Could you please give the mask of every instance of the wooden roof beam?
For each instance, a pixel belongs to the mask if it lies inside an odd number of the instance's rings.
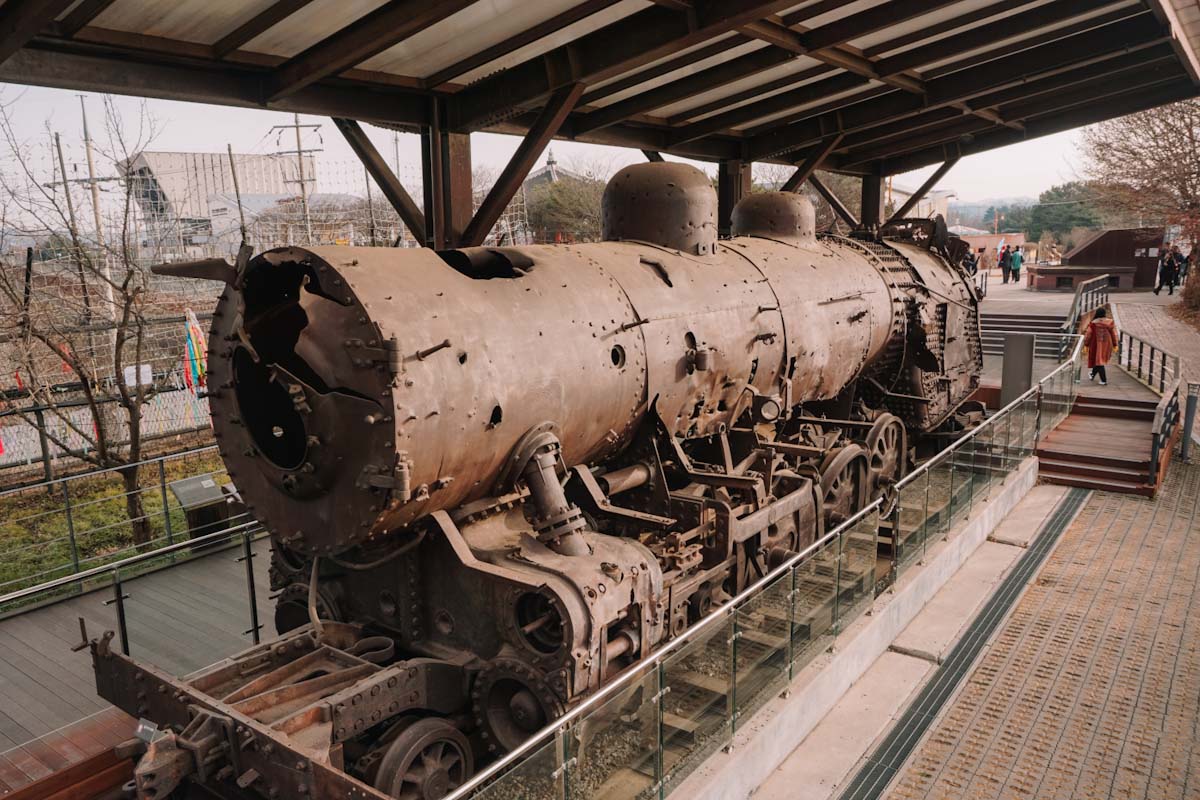
[[[1110,59],[1125,53],[1148,49],[1166,41],[1166,35],[1147,12],[1132,20],[1086,32],[926,82],[926,97],[894,92],[840,109],[836,119],[807,118],[751,137],[747,145],[747,158],[754,160],[768,158],[780,153],[811,146],[828,134],[831,124],[844,133],[890,123],[995,91]]]
[[[350,119],[334,117],[333,122],[342,134],[402,220],[408,228],[416,241],[425,242],[425,221],[423,213],[357,122]]]
[[[889,14],[863,12],[810,31],[796,31],[787,25],[767,20],[754,21],[740,27],[739,31],[746,36],[759,39],[775,47],[761,49],[657,88],[641,93],[588,114],[576,125],[580,132],[592,131],[683,99],[698,92],[739,80],[777,66],[802,55],[824,62],[828,67],[810,69],[792,78],[797,81],[843,69],[867,79],[877,77],[874,64],[852,50],[841,47],[846,41],[884,27],[888,24],[922,14],[949,4],[953,0],[901,0],[887,5]],[[914,91],[922,91],[920,81],[903,76],[894,76],[894,85]],[[659,4],[679,8],[680,0],[655,0]],[[827,43],[824,47],[814,49],[814,44]],[[720,128],[697,134],[701,136]],[[829,33],[823,33],[827,28],[835,29]],[[730,102],[745,98],[730,98]]]
[[[835,213],[852,229],[860,228],[860,221],[847,207],[836,194],[819,179],[814,173],[809,176],[808,180],[812,185],[831,207]]]
[[[903,52],[877,61],[875,65],[881,77],[899,73],[977,49],[996,41],[1011,37],[1015,32],[1019,34],[1063,23],[1071,19],[1113,4],[1113,0],[1060,0],[977,27]]]
[[[792,4],[787,0],[722,0],[689,12],[654,6],[635,13],[546,53],[481,81],[455,95],[453,99],[453,127],[460,130],[474,129],[543,97],[558,88],[576,82],[591,83],[621,74],[735,30],[742,25],[762,18]]]
[[[87,26],[97,17],[105,11],[116,0],[82,0],[72,11],[58,23],[57,30],[59,34],[67,38],[71,38],[82,29]]]
[[[471,55],[443,69],[426,79],[426,84],[430,89],[442,86],[457,77],[487,64],[533,42],[537,41],[609,7],[616,4],[620,0],[588,0],[572,7],[529,29],[520,32],[492,46]]]
[[[480,246],[497,221],[528,174],[536,160],[559,129],[583,94],[583,83],[577,83],[557,90],[543,108],[537,119],[500,175],[463,233],[461,246]]]
[[[1026,126],[1031,120],[1075,106],[1093,103],[1103,104],[1108,98],[1140,89],[1149,90],[1177,81],[1180,76],[1180,65],[1176,61],[1165,68],[1161,65],[1132,69],[1120,74],[1109,75],[1037,98],[1022,98],[999,107],[1000,113],[1007,119],[1022,120]],[[926,148],[932,145],[973,137],[994,130],[995,126],[979,119],[961,118],[956,122],[945,123],[917,132],[911,130],[898,132],[867,147],[849,147],[841,163],[851,165],[862,164]]]
[[[1197,89],[1190,79],[1170,83],[1151,90],[1137,89],[1110,99],[1108,103],[1085,103],[1060,114],[1049,114],[1041,118],[1027,122],[1025,131],[999,129],[974,137],[970,142],[956,142],[950,145],[939,145],[885,160],[880,164],[885,174],[896,174],[921,168],[946,159],[949,154],[970,155],[1148,109],[1196,96]]]
[[[955,156],[944,161],[938,168],[909,198],[887,221],[887,225],[905,217],[949,171],[959,161],[959,155]]]
[[[798,191],[803,184],[810,179],[815,171],[832,151],[836,148],[843,138],[841,134],[836,134],[827,139],[807,154],[796,170],[781,187],[781,191],[790,192]]]
[[[7,0],[0,8],[0,63],[4,63],[58,17],[64,11],[72,5],[73,0]]]
[[[276,0],[272,4],[264,9],[218,40],[212,47],[215,58],[222,58],[256,38],[309,4],[314,0]]]
[[[277,101],[324,78],[340,73],[376,55],[473,4],[476,0],[392,0],[283,63],[271,76],[266,99],[268,103]]]

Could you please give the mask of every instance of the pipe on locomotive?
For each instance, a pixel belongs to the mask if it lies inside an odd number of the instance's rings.
[[[342,247],[280,247],[218,273],[169,264],[158,271],[227,281],[214,315],[209,356],[209,394],[215,435],[231,476],[252,510],[286,546],[299,553],[330,556],[387,536],[432,513],[526,488],[533,494],[534,526],[563,553],[582,546],[571,538],[584,522],[563,496],[558,476],[567,464],[602,464],[629,444],[635,431],[655,417],[677,438],[700,437],[723,432],[748,411],[766,422],[802,402],[831,399],[873,365],[905,322],[896,284],[866,255],[817,241],[811,203],[792,193],[753,194],[734,210],[735,239],[717,241],[715,193],[707,175],[675,162],[625,167],[603,193],[603,242],[577,245],[466,248],[449,250]],[[634,465],[608,476],[610,493],[645,483],[648,472]]]

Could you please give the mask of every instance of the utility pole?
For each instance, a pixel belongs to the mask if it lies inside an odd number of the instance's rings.
[[[315,131],[320,129],[320,124],[300,124],[299,114],[293,114],[293,124],[272,126],[271,131],[282,131],[290,129],[294,130],[296,146],[294,151],[280,151],[278,155],[290,154],[294,153],[297,157],[298,173],[298,181],[288,181],[299,183],[302,210],[308,244],[312,244],[312,232],[307,189],[307,183],[314,179],[306,178],[304,164],[304,154],[320,152],[320,149],[304,149],[302,143],[302,130],[307,128]]]
[[[93,311],[85,273],[83,263],[82,245],[80,241],[70,190],[70,183],[67,178],[61,145],[60,134],[54,133],[54,143],[59,169],[62,176],[62,182],[68,214],[71,242],[78,274],[81,284],[81,295],[84,306],[84,323],[89,329],[87,336],[88,346],[90,351],[89,356],[95,360],[97,356],[94,334],[90,329],[93,322]]]
[[[114,313],[114,299],[109,256],[106,246],[101,217],[99,191],[99,183],[95,174],[93,147],[89,132],[84,95],[79,95],[81,106],[83,132],[88,172],[88,182],[90,187],[93,209],[96,241],[102,260],[102,272],[104,280],[104,291],[110,314]]]

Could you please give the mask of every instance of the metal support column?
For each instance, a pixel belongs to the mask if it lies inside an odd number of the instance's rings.
[[[883,219],[884,210],[883,177],[877,172],[862,176],[861,203],[861,227],[873,231],[879,227]]]
[[[729,160],[719,162],[718,177],[718,236],[727,237],[732,236],[732,211],[735,205],[751,191],[751,163],[739,160]]]

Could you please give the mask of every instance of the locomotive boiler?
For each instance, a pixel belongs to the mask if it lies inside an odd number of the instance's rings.
[[[634,663],[845,519],[903,475],[922,436],[961,427],[982,365],[976,294],[958,263],[965,248],[937,222],[910,220],[855,238],[817,235],[809,201],[790,193],[751,194],[733,210],[734,237],[717,240],[715,195],[707,177],[689,166],[658,163],[626,167],[610,182],[603,199],[603,243],[443,250],[340,247],[280,248],[237,261],[174,265],[163,271],[225,280],[210,337],[209,392],[215,434],[230,475],[252,512],[271,533],[278,637],[183,681],[114,653],[105,637],[91,646],[101,695],[162,727],[136,771],[142,796],[160,798],[185,778],[275,798],[322,791],[349,797],[362,782],[391,797],[439,797]]]

